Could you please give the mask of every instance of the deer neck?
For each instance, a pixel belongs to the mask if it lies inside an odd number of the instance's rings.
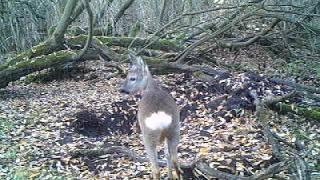
[[[151,74],[149,71],[147,78],[146,86],[145,87],[142,94],[147,91],[152,91],[158,89],[160,89],[160,87],[157,82],[153,79]]]

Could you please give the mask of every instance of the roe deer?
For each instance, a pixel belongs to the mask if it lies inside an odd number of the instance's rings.
[[[122,93],[130,94],[141,93],[142,97],[138,107],[138,120],[143,137],[143,141],[147,154],[152,166],[152,175],[153,179],[160,179],[160,172],[158,162],[156,146],[165,140],[166,144],[166,151],[168,170],[168,175],[169,179],[173,179],[172,169],[173,167],[176,173],[176,178],[180,180],[180,171],[177,156],[177,148],[180,136],[180,115],[175,101],[171,95],[161,88],[161,86],[153,79],[148,67],[144,62],[141,57],[129,54],[129,58],[131,62],[126,80],[120,89]]]

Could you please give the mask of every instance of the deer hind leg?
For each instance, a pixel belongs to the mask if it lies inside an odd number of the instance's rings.
[[[160,180],[160,171],[158,163],[157,152],[156,146],[157,144],[154,140],[153,142],[153,138],[144,136],[144,144],[148,157],[149,161],[150,160],[152,168],[152,178],[155,180]]]
[[[171,158],[171,156],[169,152],[169,146],[167,138],[166,140],[166,147],[165,145],[166,149],[166,156],[167,160],[168,172],[168,177],[169,179],[173,179],[172,168],[173,168],[173,164]]]
[[[177,148],[179,141],[179,139],[171,138],[167,140],[168,156],[170,157],[170,161],[169,159],[171,166],[171,170],[169,168],[169,175],[171,172],[171,176],[172,174],[172,165],[174,169],[176,174],[174,175],[176,176],[175,179],[181,179],[181,171],[178,163]],[[170,168],[169,166],[169,162],[167,167]],[[170,177],[168,178],[170,179]]]

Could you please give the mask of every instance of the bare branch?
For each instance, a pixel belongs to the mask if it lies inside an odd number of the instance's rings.
[[[120,9],[116,15],[114,19],[114,23],[116,24],[124,14],[125,11],[133,4],[134,0],[127,0],[124,4]]]
[[[253,10],[233,20],[223,27],[220,28],[212,34],[210,35],[205,36],[196,42],[194,43],[179,54],[176,58],[176,63],[182,63],[182,62],[187,55],[194,49],[203,43],[209,40],[210,39],[214,38],[219,35],[228,30],[235,25],[241,21],[242,21],[247,18],[252,16],[257,10]]]
[[[84,0],[82,1],[87,11],[88,15],[88,20],[89,26],[88,37],[85,45],[81,52],[73,59],[77,60],[81,59],[81,57],[85,54],[89,47],[90,46],[93,34],[93,14],[91,9],[90,6],[89,2],[86,0]]]

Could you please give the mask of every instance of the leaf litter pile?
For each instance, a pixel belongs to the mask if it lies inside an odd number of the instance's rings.
[[[12,84],[0,92],[0,118],[1,122],[0,147],[0,178],[26,177],[31,178],[50,179],[56,177],[74,177],[82,179],[104,178],[117,179],[143,179],[150,178],[151,169],[148,162],[138,162],[121,153],[113,153],[93,155],[72,156],[73,152],[82,149],[86,150],[116,146],[123,146],[133,151],[137,156],[146,157],[140,134],[138,129],[136,115],[138,96],[130,97],[121,94],[117,91],[122,79],[118,77],[106,80],[104,77],[110,72],[108,68],[95,63],[85,77],[78,77],[43,84],[39,83],[24,84],[23,82]],[[155,77],[174,97],[181,110],[181,140],[179,146],[179,162],[190,162],[198,158],[202,158],[211,167],[230,174],[245,176],[249,176],[265,169],[277,161],[273,158],[271,145],[267,143],[266,138],[261,127],[255,117],[255,107],[252,99],[249,95],[249,90],[255,90],[260,97],[270,94],[275,95],[283,95],[293,90],[288,87],[271,83],[264,76],[251,73],[232,73],[225,72],[215,77],[211,83],[203,82],[188,73],[163,75]],[[313,146],[312,150],[305,159],[309,164],[319,165],[319,152],[320,144],[308,144],[311,140],[319,139],[319,125],[301,121],[292,128],[298,131],[309,132],[301,135],[306,138],[301,140],[305,147]],[[287,126],[288,122],[295,125],[291,117],[275,115],[275,121],[270,120],[273,132],[293,144],[298,137]],[[164,149],[159,148],[159,158],[164,160]],[[166,176],[166,168],[161,168],[162,177]],[[279,173],[286,178],[286,170]]]

